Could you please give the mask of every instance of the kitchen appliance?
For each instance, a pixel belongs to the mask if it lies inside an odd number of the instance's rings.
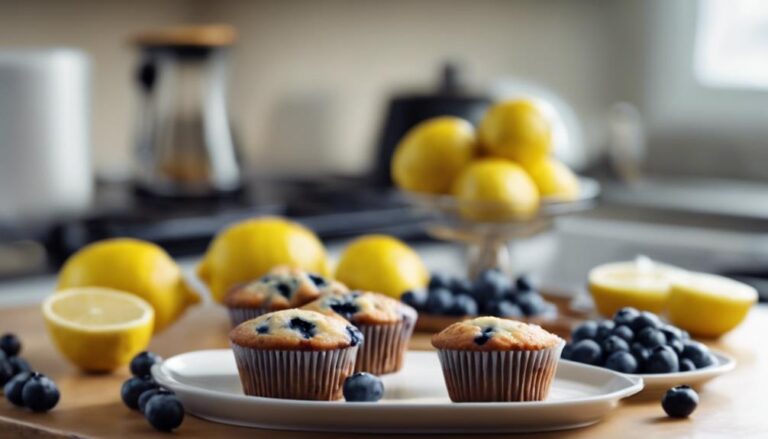
[[[226,25],[205,25],[173,27],[142,33],[133,40],[141,50],[141,61],[135,76],[139,94],[138,129],[136,139],[135,176],[137,188],[143,193],[167,197],[204,197],[236,192],[242,188],[242,174],[227,111],[227,60],[230,48],[237,38],[234,28]]]
[[[39,49],[0,50],[0,221],[21,223],[77,213],[90,205],[93,189],[93,181],[89,155],[89,110],[90,62],[86,54],[76,49],[52,48]]]
[[[449,63],[443,66],[439,84],[435,91],[428,93],[411,93],[394,96],[389,103],[387,113],[380,137],[373,176],[374,184],[381,186],[393,186],[390,172],[391,158],[398,142],[409,129],[420,122],[433,117],[449,115],[464,118],[473,123],[477,123],[488,106],[491,102],[489,97],[479,94],[471,94],[460,78],[460,72],[457,66]]]

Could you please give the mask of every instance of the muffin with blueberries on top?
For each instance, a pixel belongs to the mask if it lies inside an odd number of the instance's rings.
[[[479,317],[453,324],[432,337],[432,344],[437,350],[449,396],[453,402],[485,402],[540,401],[546,398],[555,373],[560,353],[565,343],[561,338],[535,325],[494,317]]]
[[[358,329],[345,320],[308,310],[289,309],[269,313],[242,323],[230,331],[229,335],[244,393],[253,396],[309,400],[336,400],[341,398],[344,381],[354,370],[358,350],[365,339]]]
[[[368,372],[377,375],[395,372],[402,368],[404,356],[417,319],[417,313],[413,308],[385,295],[371,292],[354,291],[346,293],[333,293],[325,294],[301,308],[342,317],[356,326],[365,336],[366,344],[360,349],[355,370]]]
[[[279,266],[274,268],[268,273],[255,281],[237,286],[228,292],[224,299],[224,303],[228,308],[231,322],[233,327],[243,322],[268,312],[299,307],[319,297],[322,293],[335,292],[344,292],[348,289],[342,284],[302,270],[285,266]]]

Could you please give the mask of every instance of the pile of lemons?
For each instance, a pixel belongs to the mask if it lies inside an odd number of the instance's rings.
[[[534,216],[538,210],[541,198],[554,199],[566,201],[578,198],[580,193],[579,180],[571,170],[552,156],[552,127],[546,115],[534,101],[522,99],[499,102],[489,108],[476,129],[464,119],[448,116],[433,118],[420,123],[407,132],[396,147],[392,162],[391,173],[396,185],[407,191],[431,194],[452,194],[459,201],[459,212],[466,220],[481,221],[503,221]]]

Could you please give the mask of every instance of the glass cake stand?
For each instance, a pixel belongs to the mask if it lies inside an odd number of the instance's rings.
[[[490,268],[498,268],[511,273],[509,246],[516,240],[527,238],[549,230],[558,217],[590,209],[595,206],[600,193],[600,184],[595,180],[580,176],[580,196],[576,199],[567,201],[554,198],[544,198],[537,213],[533,216],[522,217],[506,210],[501,205],[460,202],[457,198],[449,195],[432,195],[403,191],[404,198],[412,207],[427,217],[427,230],[430,235],[438,239],[461,243],[467,246],[468,264],[469,275],[473,278],[482,270]],[[493,220],[471,219],[470,217],[493,218]]]

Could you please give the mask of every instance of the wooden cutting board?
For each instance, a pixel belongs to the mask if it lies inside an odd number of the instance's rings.
[[[577,430],[539,435],[535,437],[610,438],[695,437],[768,437],[768,424],[765,420],[765,396],[764,389],[768,388],[768,354],[765,337],[768,332],[768,308],[761,306],[754,310],[743,326],[713,345],[735,357],[739,363],[735,371],[710,383],[701,394],[701,405],[691,420],[672,420],[664,416],[658,401],[628,401],[598,425]],[[21,337],[24,344],[23,356],[36,368],[52,377],[60,387],[62,398],[58,406],[48,414],[36,414],[14,407],[5,400],[0,400],[0,438],[123,438],[130,437],[169,438],[167,434],[154,431],[138,412],[127,409],[120,400],[120,386],[129,375],[126,367],[112,374],[93,375],[83,374],[68,364],[52,346],[45,331],[41,315],[36,307],[0,310],[0,332],[13,331]],[[225,311],[218,306],[201,306],[190,311],[176,324],[153,339],[150,349],[166,357],[192,350],[227,347],[228,322]],[[336,438],[358,438],[366,435],[354,434],[267,431],[221,425],[187,416],[176,436],[186,438]],[[429,334],[419,333],[412,339],[412,349],[430,349]],[[375,435],[370,437],[381,438],[390,436]]]

